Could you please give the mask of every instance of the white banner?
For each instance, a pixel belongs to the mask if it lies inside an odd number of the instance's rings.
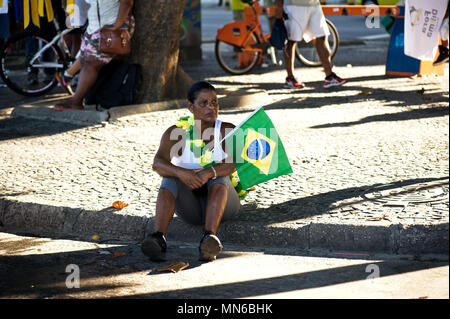
[[[405,12],[404,27],[405,31],[404,36],[404,54],[420,60],[433,61],[437,51],[438,43],[439,28],[446,10],[448,0],[406,0],[405,5]]]
[[[4,14],[8,13],[8,0],[2,0],[4,1],[0,1],[0,14]]]

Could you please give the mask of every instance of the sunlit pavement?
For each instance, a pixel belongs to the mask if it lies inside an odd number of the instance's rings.
[[[168,262],[152,263],[140,252],[139,246],[130,242],[103,243],[19,236],[0,232],[0,279],[0,298],[164,298],[179,299],[180,306],[191,299],[219,299],[242,298],[272,299],[325,298],[353,299],[378,298],[385,299],[395,298],[406,299],[449,298],[448,280],[449,276],[448,256],[437,255],[415,256],[401,255],[338,253],[322,250],[302,250],[290,248],[248,248],[240,246],[227,246],[215,262],[203,263],[198,261],[198,247],[196,243],[170,242],[168,249]],[[177,273],[159,272],[158,269],[178,261],[189,263],[187,268]]]

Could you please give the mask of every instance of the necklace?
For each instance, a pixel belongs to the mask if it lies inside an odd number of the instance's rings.
[[[194,127],[194,120],[193,116],[185,116],[187,117],[182,117],[177,121],[176,126],[181,128],[185,130],[188,138],[189,136],[190,145],[190,149],[192,153],[193,153],[195,157],[199,158],[199,163],[202,167],[206,168],[216,164],[212,159],[213,153],[206,146],[206,144],[203,139],[197,137]]]
[[[194,126],[194,117],[192,116],[179,117],[179,119],[175,125],[185,130],[185,138],[189,138],[190,142],[190,149],[194,156],[199,157],[199,163],[202,167],[206,168],[216,164],[212,159],[213,153],[207,148],[205,143],[202,139],[197,137],[195,133]],[[236,191],[240,199],[243,200],[247,195],[247,191],[243,189],[236,171],[230,177],[232,184]]]

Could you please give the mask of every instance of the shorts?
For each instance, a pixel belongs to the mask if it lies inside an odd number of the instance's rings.
[[[285,21],[288,39],[292,41],[300,41],[303,39],[307,42],[319,37],[328,36],[330,32],[326,23],[326,20],[320,5],[312,6],[296,6],[289,5],[284,7],[284,11],[288,17]]]
[[[205,223],[206,213],[206,206],[208,189],[215,184],[223,184],[227,186],[228,192],[228,196],[226,205],[222,220],[223,221],[233,218],[238,212],[240,208],[240,201],[239,197],[231,183],[229,176],[225,177],[218,177],[215,179],[211,179],[201,188],[196,190],[192,190],[177,178],[171,177],[164,177],[160,187],[169,190],[176,200],[176,204],[175,213],[187,223],[195,225],[201,225]]]
[[[94,58],[104,63],[104,64],[108,64],[115,56],[110,54],[107,54],[100,52],[100,29],[91,34],[85,33],[83,37],[80,49],[81,55],[79,55],[83,58]],[[134,17],[130,17],[125,21],[124,26],[129,29],[129,30],[132,37],[134,32],[135,26],[135,22]]]

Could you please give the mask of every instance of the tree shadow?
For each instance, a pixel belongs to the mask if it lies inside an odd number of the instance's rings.
[[[214,294],[211,293],[211,286],[206,286],[173,290],[128,296],[128,298],[180,298],[184,297],[213,299],[218,298],[241,298],[256,297],[269,294],[283,293],[330,286],[359,281],[366,280],[371,272],[367,270],[368,263],[331,268],[275,277],[214,285]],[[407,264],[393,264],[387,261],[371,263],[372,267],[377,267],[383,277],[391,276],[448,265],[448,261],[437,264],[433,263],[418,263],[414,262]],[[371,284],[368,281],[369,289]]]
[[[332,90],[322,88],[323,81],[317,81],[309,83],[305,89],[297,90],[285,89],[281,83],[253,83],[249,84],[244,82],[232,82],[224,80],[212,80],[212,84],[217,84],[229,86],[235,85],[236,89],[230,94],[239,95],[252,94],[249,92],[267,92],[268,96],[275,95],[279,96],[285,94],[290,96],[286,98],[264,105],[264,109],[268,110],[275,109],[293,109],[318,108],[332,104],[337,105],[357,103],[368,101],[376,101],[381,102],[384,106],[397,107],[410,107],[427,105],[434,106],[440,103],[446,103],[448,106],[448,92],[433,92],[425,89],[417,90],[417,85],[412,83],[405,79],[406,83],[402,84],[402,88],[412,86],[412,90],[397,91],[386,88],[374,88],[370,86],[358,85],[353,85],[353,83],[370,82],[392,78],[386,76],[377,75],[349,78],[349,84],[333,88]],[[233,110],[231,107],[221,111],[221,113],[232,114],[248,112],[248,110]],[[322,93],[327,91],[326,95],[317,96],[316,93]],[[339,95],[340,92],[346,92],[347,90],[350,94]]]
[[[401,195],[438,186],[448,185],[448,177],[442,177],[440,178],[420,178],[404,180],[390,183],[367,185],[360,187],[353,187],[295,199],[265,208],[255,208],[253,203],[248,204],[243,206],[240,214],[237,215],[236,221],[255,221],[266,224],[287,222],[297,220],[305,219],[319,215],[326,214],[331,210],[334,210],[357,204],[368,200],[366,195],[375,192],[379,193],[384,191],[423,183],[436,182],[440,184],[434,183],[430,186],[422,186],[418,188],[407,189],[395,195]],[[349,199],[356,199],[350,203],[335,205],[336,203],[343,202]],[[384,199],[381,195],[377,200]]]
[[[387,113],[378,115],[370,116],[363,118],[357,121],[343,122],[331,123],[313,126],[309,128],[317,129],[321,128],[342,127],[347,127],[357,125],[365,124],[373,122],[380,122],[401,121],[423,119],[429,118],[438,117],[449,115],[449,107],[430,107],[432,108],[419,109],[415,109],[402,112],[394,113]]]
[[[80,129],[86,127],[86,125],[80,124],[80,125],[64,122],[52,121],[47,119],[43,120],[21,117],[7,117],[9,118],[0,119],[0,141],[14,139],[56,135],[65,132]]]

